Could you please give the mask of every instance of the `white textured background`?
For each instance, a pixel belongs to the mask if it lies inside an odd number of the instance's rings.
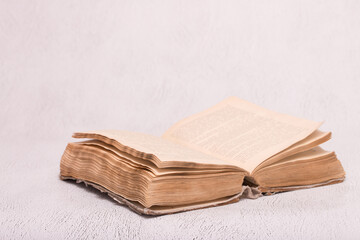
[[[67,1],[45,1],[0,0],[0,239],[86,239],[125,238],[167,239],[172,238],[195,239],[237,238],[308,239],[360,239],[360,166],[359,162],[360,116],[360,1],[335,0],[217,1],[97,1],[93,0]],[[315,120],[327,120],[321,129],[333,131],[333,139],[324,147],[336,151],[347,173],[346,182],[337,185],[276,195],[255,200],[244,200],[231,205],[154,218],[142,217],[117,204],[104,195],[88,188],[58,179],[60,157],[73,131],[110,128],[132,130],[159,135],[176,121],[211,106],[231,94],[271,109]]]

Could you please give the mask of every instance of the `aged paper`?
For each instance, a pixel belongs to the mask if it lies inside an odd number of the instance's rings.
[[[331,138],[331,132],[324,132],[317,130],[304,139],[296,143],[282,151],[267,159],[256,167],[252,172],[253,173],[262,168],[273,164],[287,157],[310,149],[315,147],[328,140]]]
[[[209,109],[185,119],[177,123],[163,134],[163,138],[215,157],[251,172],[255,167],[268,158],[282,151],[292,145],[304,139],[316,130],[321,124],[321,122],[315,122],[271,111],[235,97],[231,97]]]
[[[222,166],[228,168],[239,169],[235,166],[232,166],[218,158],[173,142],[162,138],[141,133],[116,130],[98,130],[96,131],[92,131],[76,133],[72,137],[79,138],[85,138],[101,140],[108,144],[112,144],[120,148],[119,150],[124,151],[136,157],[148,159],[148,156],[154,156],[156,161],[154,162],[159,168],[164,167],[200,167],[195,164],[201,164],[204,166],[218,168]]]
[[[114,146],[98,140],[90,140],[86,141],[82,141],[75,144],[90,146],[94,147],[98,151],[105,151],[105,150],[109,151],[116,156],[117,159],[122,162],[135,168],[143,168],[148,169],[157,176],[162,176],[176,174],[180,173],[185,175],[198,174],[219,173],[233,171],[233,169],[219,169],[213,168],[215,169],[203,168],[200,169],[196,168],[180,168],[182,167],[159,168],[153,163],[149,161],[132,155],[124,152],[115,147]]]

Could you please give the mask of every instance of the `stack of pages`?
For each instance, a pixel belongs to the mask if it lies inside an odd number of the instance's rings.
[[[331,133],[318,130],[321,123],[274,112],[237,98],[231,97],[204,111],[189,117],[175,124],[160,137],[139,133],[114,130],[105,130],[74,133],[73,137],[83,141],[68,144],[61,159],[60,176],[63,180],[70,179],[90,185],[108,194],[118,202],[126,205],[138,213],[152,215],[160,215],[236,202],[241,198],[254,198],[275,193],[338,183],[344,181],[345,173],[340,162],[333,151],[327,151],[318,146],[331,138]]]

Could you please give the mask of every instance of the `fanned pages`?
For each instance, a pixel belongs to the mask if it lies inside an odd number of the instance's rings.
[[[274,112],[232,96],[209,109],[178,122],[160,137],[139,133],[115,130],[105,130],[74,133],[73,137],[83,141],[68,144],[62,157],[60,167],[60,175],[62,180],[71,179],[83,182],[104,192],[120,203],[141,214],[156,215],[166,214],[237,202],[241,198],[258,198],[262,193],[267,195],[279,192],[326,185],[343,181],[345,173],[335,153],[323,150],[318,145],[330,139],[331,133],[318,130],[320,123]]]

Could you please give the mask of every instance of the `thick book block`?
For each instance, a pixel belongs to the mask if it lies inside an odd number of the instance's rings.
[[[83,141],[69,143],[62,157],[60,167],[60,176],[63,180],[72,179],[94,187],[107,194],[120,203],[141,214],[154,215],[166,214],[232,203],[242,198],[256,198],[262,195],[270,195],[274,193],[327,185],[344,181],[345,173],[340,162],[334,152],[323,150],[319,145],[331,139],[331,133],[319,131],[321,123],[274,112],[237,98],[231,97],[204,111],[189,117],[175,124],[160,137],[140,133],[115,130],[92,131],[75,133],[73,137]]]

